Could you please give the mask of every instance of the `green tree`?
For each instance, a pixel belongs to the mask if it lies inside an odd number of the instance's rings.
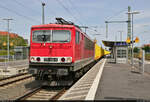
[[[138,47],[134,47],[134,51],[133,49],[134,53],[139,53],[140,49]]]
[[[146,51],[144,52],[150,52],[150,47],[148,46],[144,46],[144,48],[142,48]]]
[[[9,40],[10,44],[10,49],[13,49],[15,45],[16,46],[26,46],[27,45],[24,39],[23,38],[19,36],[20,37],[11,38],[11,36]],[[0,35],[0,49],[2,49],[6,50],[7,48],[7,36],[4,36]],[[4,47],[4,42],[6,44]]]

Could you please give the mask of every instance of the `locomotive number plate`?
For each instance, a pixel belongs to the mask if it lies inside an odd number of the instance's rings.
[[[58,58],[44,58],[44,61],[48,61],[57,62],[58,60]]]

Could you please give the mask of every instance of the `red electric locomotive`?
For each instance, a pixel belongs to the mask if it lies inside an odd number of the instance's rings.
[[[81,31],[80,27],[79,27],[75,25],[71,22],[65,21],[64,19],[60,18],[56,18],[57,22],[54,24],[48,24],[32,26],[31,30],[30,45],[30,53],[29,68],[29,72],[35,75],[37,80],[47,80],[45,81],[50,82],[54,81],[58,83],[56,84],[66,84],[63,82],[68,82],[70,83],[75,78],[79,77],[85,72],[87,67],[86,66],[94,61],[94,43],[86,34]]]

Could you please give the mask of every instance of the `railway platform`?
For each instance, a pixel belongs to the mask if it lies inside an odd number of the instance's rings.
[[[136,100],[140,99],[149,100],[150,98],[150,74],[149,74],[146,72],[143,74],[139,72],[139,68],[138,70],[137,67],[132,68],[130,64],[109,63],[107,59],[104,60],[104,59],[100,61],[90,70],[76,83],[63,95],[58,99],[61,100]],[[148,69],[150,68],[150,64],[146,64],[146,69]]]
[[[136,67],[132,68],[130,64],[114,64],[107,62],[106,62],[103,73],[102,78],[98,86],[97,91],[95,95],[95,99],[93,100],[110,99],[120,99],[118,100],[127,99],[131,99],[135,100],[140,99],[149,100],[150,98],[150,73],[149,75],[146,71],[144,74],[140,73],[138,67]],[[146,64],[146,69],[149,69],[150,67],[150,65]]]
[[[8,67],[19,65],[24,65],[24,64],[28,65],[29,63],[28,59],[24,59],[26,60],[18,60],[6,62],[0,62],[0,67],[1,67],[10,66]]]
[[[7,77],[19,74],[23,73],[27,73],[28,71],[28,67],[29,65],[28,60],[18,60],[16,61],[2,62],[0,62],[0,79],[4,77]]]

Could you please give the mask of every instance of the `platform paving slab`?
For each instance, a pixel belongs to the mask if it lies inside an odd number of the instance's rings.
[[[59,100],[85,100],[88,95],[90,90],[93,85],[94,81],[95,83],[95,79],[97,76],[98,73],[99,75],[99,71],[104,63],[105,63],[105,59],[103,59],[101,60],[94,65],[87,73],[72,86],[68,91],[59,98]]]
[[[115,64],[106,62],[103,72],[102,77],[98,86],[98,88],[95,96],[95,100],[112,99],[146,99],[150,100],[150,75],[144,74],[144,75],[140,73],[139,72],[135,67],[135,69],[131,69],[131,65],[129,64]],[[150,69],[150,66],[149,67]]]

